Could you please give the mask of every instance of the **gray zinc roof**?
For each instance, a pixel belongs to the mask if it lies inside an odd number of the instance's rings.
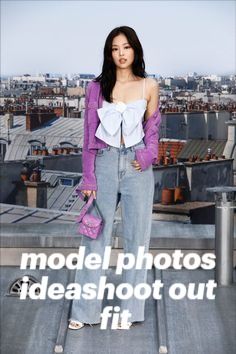
[[[65,269],[55,272],[50,269],[44,270],[21,270],[17,267],[1,267],[2,280],[1,295],[2,309],[1,313],[2,325],[2,339],[0,349],[2,353],[13,354],[13,353],[38,354],[61,353],[63,348],[64,354],[78,353],[85,354],[94,353],[98,354],[107,353],[121,354],[128,351],[139,354],[143,353],[154,354],[159,353],[180,354],[198,354],[202,353],[217,354],[233,354],[236,345],[235,326],[236,315],[235,310],[236,290],[235,286],[216,289],[216,299],[191,300],[186,297],[182,300],[176,301],[170,298],[169,289],[173,283],[180,282],[187,285],[191,282],[200,283],[207,283],[209,279],[214,279],[213,271],[199,270],[192,271],[184,270],[179,271],[170,269],[159,272],[156,268],[148,270],[147,281],[150,287],[156,280],[162,279],[165,288],[161,292],[162,300],[156,300],[151,296],[146,300],[145,311],[145,322],[134,323],[130,330],[126,331],[111,330],[111,320],[106,330],[101,330],[99,325],[87,325],[79,331],[67,330],[67,323],[69,315],[70,300],[53,300],[47,297],[45,300],[35,301],[28,299],[19,301],[19,296],[9,295],[9,286],[24,275],[28,275],[35,278],[37,282],[41,281],[42,276],[48,276],[51,283],[61,283],[65,288],[70,282],[74,282],[74,271]],[[116,286],[122,282],[121,276],[115,275],[115,268],[110,268],[106,273],[108,283],[112,283]],[[120,305],[119,299],[109,300],[104,299],[103,307]],[[19,322],[24,324],[19,326]]]
[[[224,140],[201,140],[195,139],[193,140],[189,140],[182,149],[180,153],[178,155],[178,159],[187,159],[191,157],[193,155],[201,157],[199,158],[204,158],[207,154],[207,148],[211,148],[213,154],[214,154],[218,157],[222,155],[225,147],[226,141]]]
[[[14,116],[14,123],[13,128],[9,128],[9,135],[11,143],[7,148],[5,160],[20,160],[25,159],[28,153],[29,149],[29,145],[28,141],[36,139],[42,142],[46,141],[45,142],[47,147],[51,148],[55,145],[59,145],[59,143],[63,141],[67,141],[78,146],[82,147],[83,141],[83,128],[84,120],[76,118],[67,118],[61,117],[50,121],[46,123],[39,128],[32,131],[27,131],[25,123],[25,116]],[[8,131],[6,127],[5,120],[5,116],[0,116],[0,129],[1,133],[0,138],[8,139]]]
[[[42,301],[33,301],[29,299],[20,302],[17,294],[10,292],[14,284],[18,285],[25,274],[39,283],[43,276],[48,276],[51,283],[61,283],[65,289],[69,283],[75,282],[75,271],[64,268],[59,271],[54,271],[50,269],[23,270],[18,267],[1,266],[1,299],[2,309],[1,313],[2,329],[2,340],[0,346],[0,351],[4,353],[47,354],[55,352],[68,354],[75,353],[90,354],[114,353],[119,354],[126,352],[128,347],[130,352],[154,354],[158,353],[181,354],[198,354],[202,353],[217,354],[233,354],[236,343],[235,328],[236,313],[235,308],[236,294],[235,279],[233,285],[229,287],[219,287],[215,290],[216,300],[209,300],[205,295],[202,300],[193,300],[185,296],[182,300],[174,301],[170,295],[170,289],[174,283],[180,283],[188,288],[190,282],[197,285],[206,284],[210,279],[214,279],[214,270],[206,270],[200,269],[192,270],[184,269],[179,270],[170,268],[165,270],[160,270],[154,267],[147,271],[147,283],[150,287],[157,280],[161,280],[163,287],[160,292],[161,300],[154,299],[151,294],[146,301],[145,308],[145,322],[134,323],[129,331],[119,331],[111,330],[111,321],[109,320],[108,327],[105,331],[100,329],[100,325],[86,325],[81,331],[72,331],[67,329],[67,322],[70,317],[70,311],[71,301],[62,299],[55,301],[47,297]],[[115,267],[110,267],[106,272],[107,282],[116,285],[123,283],[122,275],[115,274]],[[105,295],[103,306],[117,306],[121,303],[117,297],[108,301]],[[19,322],[25,325],[19,326]],[[236,275],[234,271],[234,280]]]
[[[41,174],[41,180],[49,183],[50,184],[47,189],[47,205],[48,209],[53,209],[65,211],[76,211],[80,210],[84,202],[77,196],[76,189],[82,175],[81,173],[76,173],[60,171],[43,170]],[[63,185],[59,182],[61,178],[66,178],[70,179],[70,178],[74,180],[74,185],[72,186]]]
[[[12,204],[8,204],[0,203],[0,220],[2,225],[5,224],[35,224],[33,223],[41,224],[56,223],[69,224],[73,225],[75,222],[75,218],[79,213],[79,211],[75,212],[71,212],[56,210],[52,210],[41,208],[34,208],[17,205]]]

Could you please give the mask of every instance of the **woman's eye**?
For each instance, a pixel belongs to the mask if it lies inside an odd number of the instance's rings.
[[[119,49],[115,48],[112,48],[112,51],[117,51]],[[129,46],[125,46],[127,47],[124,47],[124,49],[128,49],[132,47]]]

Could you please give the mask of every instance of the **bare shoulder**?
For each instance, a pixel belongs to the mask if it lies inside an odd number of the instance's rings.
[[[158,81],[153,78],[148,78],[150,77],[146,78],[146,94],[149,102],[151,99],[151,98],[159,95],[159,86]]]
[[[151,88],[152,87],[157,87],[158,85],[158,83],[156,79],[149,77],[147,77],[146,80],[147,86]]]
[[[154,96],[158,96],[159,92],[159,85],[157,81],[153,78],[146,78],[146,83],[147,91],[146,89],[148,100],[149,100]]]
[[[146,78],[147,87],[150,91],[155,90],[157,90],[159,87],[159,85],[156,79],[152,78]]]

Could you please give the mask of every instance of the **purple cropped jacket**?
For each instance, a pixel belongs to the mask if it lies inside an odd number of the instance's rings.
[[[97,150],[108,147],[106,143],[95,136],[95,133],[100,122],[97,112],[98,108],[102,107],[103,98],[102,96],[99,82],[91,81],[88,85],[85,96],[84,134],[82,157],[83,178],[76,190],[97,190],[97,185],[95,173],[95,161]],[[158,156],[158,146],[159,128],[161,121],[161,115],[158,106],[156,110],[147,120],[143,122],[144,137],[143,139],[146,147],[135,150],[135,158],[139,163],[141,167],[141,170],[145,170],[153,163],[154,163]]]

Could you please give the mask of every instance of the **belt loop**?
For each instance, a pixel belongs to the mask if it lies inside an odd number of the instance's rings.
[[[132,146],[130,147],[131,151],[134,151],[134,146]]]

